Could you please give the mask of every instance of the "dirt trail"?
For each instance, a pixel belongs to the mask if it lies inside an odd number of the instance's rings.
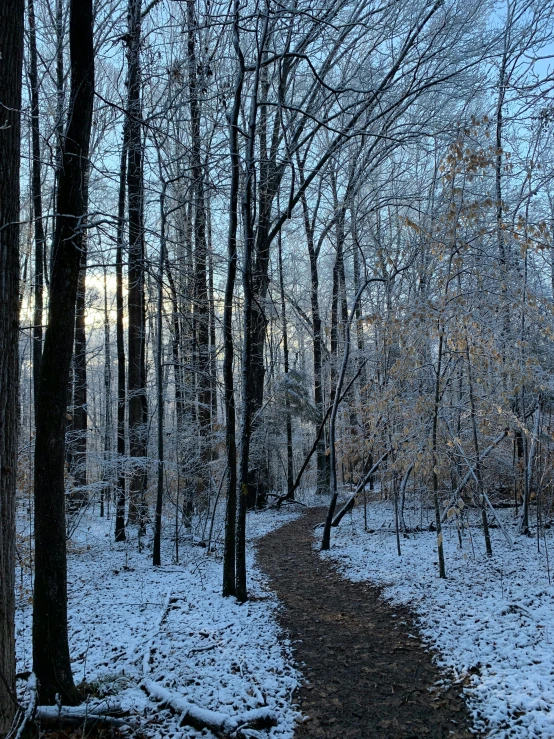
[[[330,563],[322,560],[312,548],[314,526],[323,520],[324,511],[311,509],[301,518],[266,536],[258,545],[258,561],[285,607],[280,612],[281,625],[293,642],[296,658],[307,681],[299,692],[300,711],[310,719],[297,727],[294,739],[373,739],[460,739],[476,735],[469,732],[471,721],[458,687],[438,688],[435,683],[445,677],[432,662],[431,654],[422,645],[411,613],[407,608],[391,606],[381,599],[379,589],[366,583],[353,583],[342,578]]]

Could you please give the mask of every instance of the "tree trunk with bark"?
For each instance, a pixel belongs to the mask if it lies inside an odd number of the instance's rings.
[[[32,152],[33,163],[32,168],[32,192],[35,252],[34,287],[33,344],[33,377],[35,405],[40,373],[40,363],[42,352],[42,340],[44,265],[45,237],[42,210],[41,157],[39,116],[40,111],[36,35],[36,26],[34,8],[34,0],[28,0],[29,44],[29,81],[31,96],[31,118]]]
[[[124,322],[123,278],[123,246],[125,227],[126,181],[128,137],[129,127],[127,120],[124,126],[123,139],[120,166],[117,239],[116,254],[116,319],[117,377],[117,481],[115,531],[115,542],[125,541],[126,483],[124,460],[126,450],[125,429],[126,388],[125,367]]]
[[[56,208],[56,228],[54,237],[48,324],[46,329],[37,402],[35,457],[35,572],[33,626],[33,669],[39,682],[39,694],[42,703],[54,703],[58,694],[65,703],[77,702],[78,698],[71,671],[67,626],[67,580],[65,502],[65,432],[68,385],[75,329],[75,313],[84,223],[86,219],[86,188],[94,90],[93,18],[92,0],[70,0],[70,41],[71,87],[67,129],[63,143],[61,171]]]
[[[140,532],[144,531],[146,520],[146,456],[147,452],[146,427],[146,397],[144,360],[145,336],[144,251],[143,206],[143,169],[140,50],[141,40],[141,0],[129,0],[128,17],[128,114],[129,124],[127,183],[128,193],[129,265],[128,270],[128,412],[130,457],[133,463],[129,487],[129,521],[139,524]]]
[[[187,0],[187,23],[188,27],[187,42],[189,98],[191,121],[191,169],[194,209],[194,254],[195,258],[194,305],[196,335],[197,367],[196,385],[197,389],[197,415],[200,447],[199,452],[200,464],[197,479],[197,493],[203,493],[207,486],[209,478],[208,465],[211,458],[210,440],[211,420],[211,391],[208,288],[207,281],[207,250],[204,169],[201,153],[201,115],[198,85],[196,46],[197,22],[195,15],[195,0]]]
[[[321,550],[324,551],[330,549],[330,533],[338,497],[337,465],[336,460],[336,423],[339,406],[342,399],[341,395],[346,375],[351,345],[351,324],[354,318],[357,306],[363,292],[370,281],[366,280],[358,289],[350,314],[344,324],[345,331],[343,357],[333,394],[333,401],[329,426],[329,437],[331,485],[330,484],[331,499],[327,515],[322,539]]]
[[[237,265],[238,200],[240,176],[239,119],[244,78],[244,58],[240,49],[239,0],[234,0],[233,41],[235,53],[238,59],[238,66],[235,84],[233,105],[228,115],[229,131],[229,149],[231,164],[231,178],[229,200],[228,259],[223,321],[224,361],[223,371],[224,383],[224,398],[226,421],[227,485],[227,500],[225,522],[223,577],[223,596],[236,595],[236,562],[237,466],[236,431],[236,414],[234,390],[233,365],[234,350],[232,324],[233,304]]]
[[[24,0],[14,0],[0,5],[0,103],[2,124],[0,128],[0,389],[0,737],[8,733],[16,707],[15,699],[15,640],[14,625],[15,603],[15,532],[18,419],[19,361],[18,350],[19,328],[19,203],[21,82],[23,52]]]
[[[288,380],[289,368],[289,357],[285,298],[282,253],[282,239],[280,233],[278,237],[278,252],[279,272],[281,299],[281,314],[283,337],[283,354],[285,382]],[[285,385],[285,403],[287,451],[287,490],[286,499],[294,499],[294,492],[293,488],[294,484],[293,457],[292,434],[292,423],[289,396],[289,388]]]
[[[246,513],[248,502],[250,477],[249,472],[250,444],[251,440],[253,411],[256,406],[254,399],[261,391],[263,399],[263,372],[261,379],[262,389],[254,385],[254,377],[260,382],[260,360],[263,366],[263,346],[265,338],[265,316],[260,309],[254,310],[253,262],[254,258],[255,232],[254,225],[255,218],[254,197],[256,124],[258,109],[258,97],[261,66],[259,62],[256,69],[249,111],[245,161],[244,181],[241,202],[243,233],[243,259],[242,272],[243,306],[242,392],[240,439],[239,493],[237,519],[236,542],[236,596],[240,603],[247,600],[246,567]],[[267,35],[267,27],[268,21],[266,16],[259,48],[264,49]],[[261,354],[253,354],[254,338],[255,336],[257,349],[261,349]],[[260,327],[254,319],[263,323],[263,332],[260,334]],[[255,376],[254,367],[258,370]]]
[[[104,517],[104,509],[106,498],[109,506],[113,487],[112,430],[112,378],[111,355],[110,328],[108,304],[107,271],[104,267],[104,394],[105,398],[104,419],[104,453],[103,472],[104,484],[101,491],[101,501],[100,516]]]
[[[321,198],[320,194],[311,217],[309,211],[307,198],[304,193],[301,199],[310,266],[310,291],[313,343],[314,400],[320,420],[323,416],[324,409],[323,398],[323,355],[322,324],[319,305],[319,284],[318,261],[320,247],[315,245],[315,226],[318,208]],[[316,490],[317,494],[325,494],[329,491],[330,478],[329,459],[325,452],[325,434],[322,433],[318,442],[316,464],[317,469]],[[304,169],[299,159],[300,182],[304,183]]]
[[[87,388],[86,349],[86,279],[87,245],[86,233],[84,231],[81,241],[81,266],[79,275],[75,315],[75,338],[73,368],[73,409],[71,427],[71,465],[70,470],[77,490],[72,491],[68,502],[71,508],[80,507],[87,495],[83,489],[87,483]],[[85,212],[88,205],[85,201]]]
[[[208,249],[208,288],[209,310],[210,344],[210,364],[211,418],[211,428],[213,432],[218,420],[217,366],[217,350],[216,327],[216,308],[214,296],[214,273],[213,264],[212,227],[211,212],[209,194],[207,194],[207,204],[206,208],[207,216]]]
[[[162,191],[160,197],[160,222],[161,226],[159,266],[158,272],[157,311],[156,342],[156,379],[158,428],[157,432],[158,452],[157,489],[154,528],[153,557],[153,566],[161,566],[161,541],[164,471],[164,403],[163,378],[163,280],[166,246],[166,220],[165,205],[166,185],[165,181],[162,186]]]
[[[435,514],[439,575],[440,578],[446,578],[445,564],[443,542],[439,496],[438,457],[438,427],[441,396],[442,365],[443,359],[444,337],[443,330],[439,323],[438,327],[439,333],[439,339],[435,380],[435,389],[434,406],[432,428],[432,457],[433,467],[432,471],[433,491],[433,502]]]

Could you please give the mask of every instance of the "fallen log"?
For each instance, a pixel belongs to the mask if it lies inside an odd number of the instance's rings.
[[[228,736],[235,735],[242,729],[260,729],[269,728],[277,725],[277,718],[274,712],[270,708],[266,707],[245,711],[232,716],[222,712],[205,709],[187,701],[184,697],[168,690],[152,680],[146,678],[142,684],[148,694],[161,705],[170,707],[177,713],[181,713],[181,725],[188,725],[200,731],[207,729],[216,734],[223,734]]]
[[[90,727],[92,726],[110,728],[121,728],[126,726],[133,727],[134,721],[129,717],[118,717],[112,716],[107,713],[95,713],[85,706],[68,707],[48,706],[37,706],[34,715],[34,721],[46,728],[77,728],[86,725]]]
[[[37,682],[34,673],[29,673],[26,689],[28,696],[27,706],[10,732],[9,739],[21,739],[28,734],[27,728],[39,723],[42,728],[65,729],[79,728],[86,725],[90,727],[120,728],[134,726],[134,720],[126,715],[119,703],[106,700],[94,700],[75,707],[65,706],[51,706],[37,705]]]

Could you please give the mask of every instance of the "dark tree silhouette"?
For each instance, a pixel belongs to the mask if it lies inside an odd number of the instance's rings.
[[[39,116],[40,116],[36,31],[34,0],[28,0],[29,44],[29,81],[31,102],[32,155],[33,159],[32,170],[32,190],[35,248],[33,341],[33,375],[35,398],[36,404],[36,393],[38,389],[42,348],[42,339],[44,264],[45,238],[43,219],[41,179],[41,160]]]
[[[65,435],[69,377],[75,330],[75,313],[86,202],[86,187],[94,89],[93,19],[92,0],[70,0],[70,47],[71,85],[67,127],[62,146],[62,162],[56,206],[56,226],[53,245],[49,311],[42,358],[37,403],[35,459],[35,538],[36,560],[33,623],[33,668],[39,682],[40,700],[52,704],[58,693],[64,702],[75,702],[78,698],[71,671],[67,627],[67,582],[64,469],[65,455]]]
[[[15,509],[18,415],[18,385],[19,363],[18,359],[19,253],[19,192],[21,83],[23,48],[23,0],[12,0],[0,4],[0,262],[0,737],[8,732],[16,705],[14,701],[15,679],[14,591],[15,579]]]
[[[143,145],[141,137],[142,128],[140,47],[141,39],[141,0],[130,0],[128,8],[129,37],[128,56],[128,115],[129,127],[127,179],[129,247],[128,292],[128,409],[130,456],[139,460],[132,470],[129,489],[129,519],[144,531],[146,514],[145,505],[146,471],[144,463],[147,452],[146,430],[147,418],[147,404],[145,368],[145,315],[143,197]]]
[[[128,134],[128,121],[124,128],[120,167],[116,261],[116,334],[118,378],[117,405],[117,444],[118,466],[115,530],[115,540],[119,542],[126,540],[125,524],[126,492],[125,488],[126,482],[122,460],[125,454],[125,408],[126,400],[125,367],[124,323],[123,278],[123,248],[125,220],[127,158]]]

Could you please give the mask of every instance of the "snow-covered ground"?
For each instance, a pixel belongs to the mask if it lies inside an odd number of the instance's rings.
[[[401,539],[402,556],[398,557],[391,505],[383,502],[368,504],[368,532],[364,531],[363,506],[356,508],[332,533],[331,550],[321,555],[334,559],[344,575],[355,581],[370,580],[383,586],[383,596],[392,602],[409,604],[418,616],[423,636],[434,649],[437,662],[450,670],[456,680],[462,681],[470,708],[474,716],[476,729],[486,732],[489,737],[554,738],[554,588],[549,581],[548,550],[551,554],[550,567],[554,564],[553,530],[547,531],[546,541],[541,537],[539,553],[536,539],[517,537],[512,523],[513,512],[506,512],[504,519],[515,543],[511,549],[499,529],[492,529],[493,557],[486,557],[482,531],[475,525],[466,531],[460,550],[455,526],[447,526],[444,533],[447,580],[439,580],[435,533],[426,531]],[[421,523],[419,510],[407,511],[407,526],[415,526]]]
[[[233,716],[265,705],[275,712],[279,725],[268,730],[250,732],[249,736],[289,739],[293,736],[295,719],[299,716],[293,704],[299,675],[293,665],[288,642],[280,638],[275,616],[278,600],[268,589],[254,561],[253,540],[298,515],[291,512],[250,513],[248,523],[248,564],[250,601],[240,606],[234,598],[221,597],[222,564],[220,556],[192,544],[180,545],[180,564],[172,564],[172,546],[167,542],[160,568],[152,567],[150,547],[138,553],[136,540],[119,544],[113,543],[113,522],[91,514],[84,515],[69,545],[68,570],[69,609],[69,639],[76,682],[86,681],[98,696],[113,696],[138,719],[141,731],[150,738],[213,736],[179,725],[181,717],[159,707],[140,686],[149,680],[199,707]],[[16,633],[17,641],[18,672],[30,671],[32,610],[28,576],[24,569],[19,585]],[[27,528],[22,518],[20,531]]]

